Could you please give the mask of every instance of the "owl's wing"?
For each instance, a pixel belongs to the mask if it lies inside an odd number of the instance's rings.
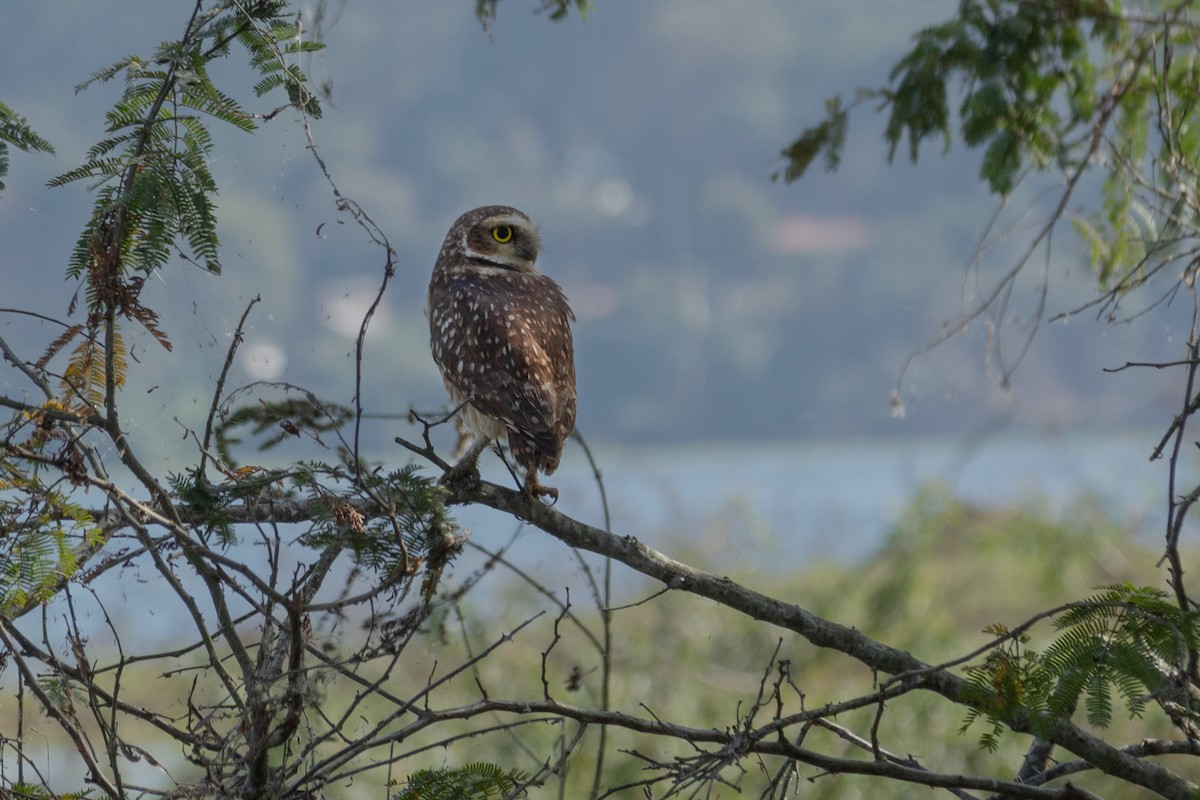
[[[564,302],[556,309],[552,303],[544,302],[531,310],[522,311],[509,306],[491,313],[477,313],[472,329],[462,333],[468,338],[461,348],[454,348],[462,357],[450,365],[448,377],[470,400],[479,411],[503,421],[510,430],[510,446],[519,463],[549,472],[556,466],[565,440],[574,428],[576,400],[572,337],[569,325],[569,311]]]

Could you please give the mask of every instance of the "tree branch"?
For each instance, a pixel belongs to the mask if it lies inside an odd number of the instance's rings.
[[[817,646],[833,649],[850,656],[876,671],[897,677],[909,689],[927,689],[957,704],[963,704],[965,681],[947,671],[930,671],[930,666],[906,652],[875,641],[856,630],[831,622],[801,607],[764,595],[726,578],[702,571],[673,560],[631,536],[618,536],[572,519],[526,494],[481,481],[473,486],[451,486],[450,504],[479,503],[528,521],[568,545],[609,557],[641,573],[664,582],[668,587],[711,599],[748,616],[793,631]],[[1200,787],[1162,767],[1115,748],[1064,719],[1038,721],[1048,727],[1045,738],[1069,750],[1105,772],[1154,791],[1164,797],[1186,800],[1200,792]],[[1030,733],[1034,721],[1024,712],[1003,717],[1003,721],[1016,732]]]

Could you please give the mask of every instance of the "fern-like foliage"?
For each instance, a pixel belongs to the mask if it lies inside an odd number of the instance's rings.
[[[1160,695],[1168,682],[1174,680],[1183,670],[1200,634],[1195,613],[1182,613],[1165,591],[1126,583],[1100,587],[1099,593],[1070,609],[1055,620],[1061,635],[1041,656],[1048,673],[1058,678],[1058,684],[1048,699],[1048,710],[1060,715],[1081,696],[1085,699],[1089,723],[1099,727],[1105,727],[1111,719],[1113,692],[1121,699],[1131,715],[1140,716],[1149,697]]]
[[[352,410],[304,391],[279,399],[261,399],[224,412],[213,430],[219,477],[210,478],[200,465],[168,478],[179,501],[223,540],[232,542],[233,530],[221,509],[237,503],[256,501],[268,494],[274,498],[316,501],[324,508],[313,528],[300,538],[307,547],[347,546],[359,564],[391,580],[415,573],[422,564],[426,567],[426,595],[431,591],[446,564],[459,550],[455,524],[446,511],[443,490],[411,464],[388,472],[353,463],[346,449],[338,447],[339,463],[300,462],[285,471],[240,465],[236,450],[253,442],[258,453],[266,452],[292,439],[305,438],[326,446],[324,439],[337,440],[339,430],[353,418]]]
[[[460,544],[453,534],[456,528],[443,503],[444,493],[431,478],[421,474],[417,466],[411,464],[387,473],[365,471],[360,474],[356,498],[382,506],[381,512],[368,520],[356,511],[349,498],[329,500],[326,519],[301,540],[309,546],[320,547],[336,542],[349,545],[358,563],[390,579],[414,572],[419,564],[425,563],[427,570],[425,594],[430,595],[444,567],[457,552]],[[314,470],[312,481],[320,474]]]
[[[213,534],[225,545],[232,545],[235,541],[234,529],[222,508],[234,502],[239,489],[237,480],[219,484],[211,483],[198,467],[191,467],[180,473],[168,473],[167,481],[181,506],[187,509],[195,519],[204,519],[203,528],[205,532]]]
[[[63,374],[62,383],[63,396],[67,399],[68,407],[82,411],[92,408],[98,409],[103,407],[106,388],[107,361],[111,359],[115,389],[125,385],[127,365],[127,353],[119,329],[114,328],[111,347],[106,350],[97,340],[96,336],[81,336],[72,353],[70,361]]]
[[[322,435],[334,432],[353,417],[352,410],[338,404],[321,401],[305,391],[301,396],[292,396],[279,400],[265,400],[241,406],[225,414],[214,430],[217,453],[227,467],[233,467],[237,463],[232,449],[243,443],[243,436],[258,436],[257,451],[265,452],[290,439],[303,436],[311,437],[320,443]]]
[[[979,745],[990,752],[996,751],[1005,728],[1003,719],[1026,708],[1031,691],[1037,695],[1041,676],[1036,667],[1036,653],[1029,649],[1030,637],[1026,634],[1013,635],[1005,625],[993,624],[984,629],[985,633],[1002,638],[1003,644],[989,652],[983,664],[966,666],[968,681],[964,701],[970,708],[959,733],[964,733],[981,717],[986,719],[988,727],[980,736]]]
[[[415,772],[410,776],[404,789],[393,795],[393,800],[498,800],[512,796],[528,779],[527,775],[516,769],[505,771],[499,766],[488,763],[474,763],[457,768],[442,768]],[[526,793],[522,791],[517,796],[522,796]]]
[[[54,153],[52,145],[31,129],[24,118],[19,115],[4,103],[0,101],[0,191],[6,189],[3,178],[7,175],[9,167],[9,146],[25,151],[39,151],[49,153]]]
[[[52,186],[86,180],[97,190],[93,213],[78,241],[70,261],[69,276],[78,277],[94,272],[97,260],[105,261],[106,272],[124,275],[151,272],[163,266],[177,247],[185,243],[188,257],[214,272],[221,270],[213,200],[218,190],[208,165],[212,142],[208,121],[214,119],[251,132],[265,114],[253,115],[213,83],[208,70],[211,62],[228,55],[232,41],[241,44],[249,53],[251,65],[263,76],[255,88],[260,96],[280,86],[286,90],[290,104],[315,117],[321,109],[296,61],[299,54],[319,49],[321,44],[302,40],[296,27],[284,17],[288,3],[278,0],[271,2],[222,2],[197,12],[179,41],[163,43],[151,56],[129,56],[96,73],[78,89],[124,76],[125,88],[121,98],[107,114],[107,136],[89,149],[84,163],[50,181]]]
[[[52,187],[85,180],[96,195],[93,210],[69,258],[68,277],[83,280],[88,324],[72,328],[51,345],[41,363],[77,340],[64,379],[64,395],[73,404],[88,404],[97,408],[124,382],[124,351],[119,342],[119,322],[125,318],[141,325],[167,350],[172,344],[159,326],[157,313],[138,300],[146,275],[162,268],[175,252],[215,273],[221,270],[215,208],[217,184],[209,168],[212,141],[209,125],[213,119],[253,132],[259,121],[277,112],[253,114],[216,86],[209,73],[210,64],[229,55],[234,41],[246,50],[260,79],[255,88],[260,97],[279,87],[287,92],[289,106],[319,117],[320,106],[297,62],[301,54],[320,49],[320,43],[304,41],[298,28],[286,18],[286,0],[222,1],[207,7],[199,1],[181,39],[161,44],[151,56],[131,55],[97,72],[76,89],[124,78],[124,92],[106,116],[106,136],[88,150],[84,163],[49,181]],[[30,145],[42,143],[18,130],[11,138]]]
[[[1184,698],[1184,712],[1194,715],[1189,693],[1176,688],[1186,681],[1185,668],[1200,636],[1197,614],[1182,612],[1162,590],[1125,583],[1098,587],[1097,594],[1071,606],[1054,620],[1059,634],[1043,652],[1030,649],[1028,634],[1013,635],[1002,625],[991,625],[984,631],[1003,639],[1002,644],[991,651],[983,663],[966,667],[968,682],[967,703],[972,707],[961,729],[965,732],[980,717],[989,721],[989,729],[981,735],[980,744],[990,750],[996,747],[1006,719],[1027,716],[1034,733],[1044,733],[1053,720],[1071,718],[1082,702],[1089,725],[1104,728],[1111,722],[1118,700],[1130,716],[1140,717],[1151,699],[1163,702],[1165,707]]]
[[[46,789],[40,788],[26,782],[18,782],[7,788],[8,796],[16,800],[82,800],[94,796],[91,789],[61,794],[51,792]]]
[[[101,533],[90,516],[78,505],[55,489],[43,485],[36,470],[3,457],[0,461],[0,617],[8,618],[18,611],[48,600],[59,587],[60,582],[75,574],[80,568],[75,546],[98,546]],[[42,432],[33,435],[48,441]],[[18,499],[3,499],[11,493]]]

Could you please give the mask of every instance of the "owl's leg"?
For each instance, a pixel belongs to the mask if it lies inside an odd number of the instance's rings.
[[[523,490],[532,497],[537,498],[544,496],[549,496],[553,502],[557,502],[559,494],[557,488],[541,485],[537,479],[537,470],[531,467],[527,472]]]
[[[455,446],[452,452],[452,457],[457,460],[461,459],[467,451],[470,444],[477,438],[467,426],[466,422],[461,414],[455,414],[453,421],[457,437]]]
[[[461,458],[443,474],[439,480],[440,484],[448,484],[468,478],[474,481],[478,481],[480,476],[477,464],[480,455],[491,440],[487,437],[477,435],[471,446]]]

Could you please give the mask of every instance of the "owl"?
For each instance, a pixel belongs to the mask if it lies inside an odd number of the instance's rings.
[[[516,463],[526,470],[524,489],[529,495],[557,497],[557,489],[539,484],[537,473],[550,474],[558,467],[565,442],[575,428],[576,392],[571,323],[575,318],[559,285],[535,268],[540,246],[537,227],[525,213],[507,206],[486,206],[464,213],[449,230],[436,261],[429,286],[426,313],[430,328],[432,354],[459,417],[475,438],[468,450],[442,477],[444,483],[476,475],[479,455],[490,442],[506,443]]]

